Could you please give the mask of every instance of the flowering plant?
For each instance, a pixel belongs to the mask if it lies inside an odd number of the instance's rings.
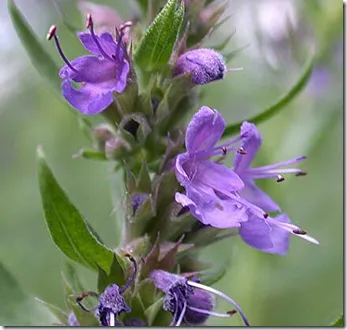
[[[227,6],[216,1],[138,1],[148,19],[144,30],[139,20],[123,21],[115,11],[107,7],[80,1],[79,7],[86,20],[86,30],[76,35],[88,53],[71,60],[65,53],[64,40],[59,39],[57,25],[52,25],[46,37],[54,42],[61,59],[59,66],[49,59],[44,65],[37,60],[34,64],[70,106],[92,141],[92,146],[79,152],[77,157],[108,162],[113,170],[123,172],[125,191],[121,241],[117,247],[106,246],[92,227],[71,202],[48,166],[42,146],[37,151],[39,185],[47,227],[54,242],[67,258],[94,271],[97,277],[97,290],[79,287],[65,279],[66,311],[46,303],[61,325],[80,326],[195,326],[213,322],[214,317],[228,318],[239,316],[245,326],[253,325],[252,316],[242,309],[242,298],[237,301],[212,286],[220,279],[200,258],[199,249],[237,235],[249,246],[266,253],[286,255],[292,235],[318,245],[318,241],[307,234],[305,224],[295,225],[277,202],[256,184],[261,179],[270,179],[281,184],[288,175],[305,176],[303,156],[258,167],[251,165],[262,144],[261,132],[256,125],[269,118],[297,95],[308,80],[313,67],[313,59],[309,59],[302,75],[286,95],[268,109],[260,114],[236,124],[228,125],[219,111],[205,105],[199,106],[200,85],[211,84],[238,70],[227,66],[229,55],[223,52],[224,44],[209,49],[202,46],[217,26]],[[20,35],[30,54],[34,52],[33,45],[49,58],[33,35],[14,3],[10,0],[10,10]],[[227,311],[217,311],[216,298],[222,298],[231,305]],[[97,116],[99,123],[93,121]]]

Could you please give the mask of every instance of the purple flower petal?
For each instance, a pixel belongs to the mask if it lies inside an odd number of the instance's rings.
[[[101,47],[106,52],[107,56],[108,54],[111,58],[113,54],[115,54],[117,48],[117,44],[113,39],[112,35],[110,33],[106,32],[99,36],[95,36],[99,42]],[[87,51],[88,51],[96,55],[102,55],[98,46],[96,45],[95,41],[90,33],[82,32],[77,34],[81,42]]]
[[[270,224],[271,230],[271,238],[273,245],[273,247],[269,249],[264,250],[265,252],[277,254],[284,255],[286,254],[289,247],[290,233],[277,226],[272,226],[274,225]],[[272,219],[279,222],[286,223],[290,223],[290,220],[286,214],[280,214],[280,215]]]
[[[241,136],[242,140],[241,145],[244,150],[245,150],[246,154],[236,154],[234,162],[234,170],[237,172],[242,172],[242,170],[247,169],[251,164],[257,152],[261,145],[262,141],[261,136],[255,125],[246,121],[241,125]]]
[[[113,96],[112,92],[108,91],[103,91],[98,88],[92,88],[96,85],[88,84],[84,85],[79,89],[74,88],[69,80],[64,80],[61,85],[62,87],[63,95],[68,102],[82,113],[88,115],[94,115],[102,111],[108,107],[113,101]]]
[[[189,124],[187,128],[186,137],[186,148],[188,153],[190,154],[212,148],[219,140],[221,138],[225,128],[225,122],[221,115],[215,110],[210,109],[209,107],[203,106],[193,117]]]
[[[244,198],[251,203],[257,206],[267,212],[280,211],[280,207],[263,191],[252,181],[254,180],[244,179],[244,181],[245,187],[239,192],[240,196]]]
[[[271,239],[271,228],[264,219],[253,216],[250,216],[248,221],[242,223],[239,229],[239,233],[242,239],[249,245],[257,249],[265,251],[274,247],[273,243]]]

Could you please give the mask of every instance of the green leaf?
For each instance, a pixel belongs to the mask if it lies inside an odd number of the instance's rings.
[[[306,63],[303,70],[301,75],[297,81],[293,85],[286,94],[282,96],[279,100],[256,116],[247,119],[247,121],[257,124],[266,121],[285,108],[295,97],[299,95],[306,85],[311,75],[315,62],[315,57],[313,54]],[[241,122],[234,124],[228,125],[223,133],[223,137],[225,137],[236,134],[238,133],[243,122],[242,120]]]
[[[0,324],[4,326],[48,326],[57,321],[51,312],[39,304],[35,302],[35,299],[24,292],[17,281],[9,271],[0,263]]]
[[[110,270],[109,274],[104,271],[103,269],[99,268],[98,279],[98,285],[97,283],[99,293],[103,292],[109,284],[116,284],[119,286],[121,286],[125,284],[125,279],[124,272],[122,268],[118,259],[118,257],[115,253],[113,260]]]
[[[180,29],[184,15],[184,7],[183,3],[177,6],[177,0],[169,0],[161,11],[156,17],[145,32],[135,52],[134,57],[135,62],[143,71],[153,71],[159,69],[167,64],[170,58],[174,46],[179,35]]]
[[[330,326],[337,327],[344,327],[344,315],[342,314],[338,319],[333,322]]]
[[[91,269],[96,270],[98,265],[107,272],[108,272],[113,259],[113,252],[104,245],[98,241],[96,237],[92,234],[86,221],[76,208],[70,201],[65,193],[59,185],[47,164],[42,149],[38,148],[37,152],[38,170],[39,184],[46,222],[50,233],[53,240],[60,250],[69,258]]]
[[[57,66],[46,50],[38,40],[28,23],[16,6],[13,0],[9,0],[8,3],[9,12],[15,29],[33,65],[38,71],[41,75],[53,88],[57,92],[61,95],[61,82],[58,73],[59,70]]]

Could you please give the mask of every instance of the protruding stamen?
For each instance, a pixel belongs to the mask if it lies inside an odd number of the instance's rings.
[[[203,284],[190,281],[187,281],[187,284],[193,287],[195,287],[206,291],[221,297],[233,305],[237,311],[238,311],[242,318],[246,326],[248,326],[250,325],[247,319],[243,313],[241,309],[237,303],[231,298],[222,292],[208,286],[203,285]]]
[[[52,25],[49,30],[46,37],[48,39],[46,40],[51,40],[53,37],[59,54],[68,67],[72,70],[76,72],[78,72],[78,70],[74,68],[72,64],[69,61],[62,50],[60,43],[56,34],[57,28],[57,26],[53,25]]]
[[[227,314],[230,316],[232,316],[236,314],[237,312],[237,310],[233,309],[234,310],[227,311]]]
[[[227,149],[224,145],[222,148],[222,154],[225,156],[226,155],[228,150]]]
[[[76,298],[76,302],[81,308],[83,310],[87,312],[91,312],[95,311],[98,307],[98,306],[91,308],[90,309],[85,307],[82,303],[82,300],[87,297],[89,296],[98,297],[98,294],[92,291],[86,291],[88,292],[83,292],[77,297]]]
[[[86,20],[86,27],[89,28],[90,32],[94,42],[102,55],[103,55],[104,58],[106,58],[111,61],[114,62],[114,59],[105,52],[100,43],[97,36],[95,34],[94,30],[94,26],[91,14],[88,14]]]
[[[293,230],[293,233],[299,235],[305,235],[308,233],[306,231],[299,229],[295,229],[297,230]]]
[[[86,19],[86,28],[88,29],[92,26],[93,22],[92,19],[91,14],[87,14]]]
[[[269,215],[268,213],[264,213],[263,215],[264,219],[266,219],[270,216]]]
[[[233,314],[231,314],[228,312],[225,314],[215,312],[202,309],[190,306],[187,306],[188,309],[202,314],[206,314],[212,316],[220,317],[224,318],[228,318]],[[236,311],[235,312],[236,314]]]
[[[130,28],[133,24],[132,21],[128,21],[124,22],[124,23],[120,25],[119,30],[122,34],[126,28]]]
[[[129,288],[134,281],[136,277],[137,271],[137,265],[136,261],[131,255],[127,254],[125,256],[133,263],[134,269],[133,273],[128,280],[126,284],[119,289],[119,293],[122,294]]]
[[[57,26],[53,25],[52,25],[49,30],[46,37],[47,40],[51,40],[55,35],[57,30]]]
[[[246,154],[246,152],[243,147],[240,147],[237,151],[237,153],[244,155]]]
[[[243,67],[238,67],[240,68],[227,68],[226,72],[227,72],[242,71],[243,69]]]
[[[276,181],[279,183],[285,181],[285,179],[282,175],[278,174],[277,177]]]
[[[294,175],[298,177],[301,176],[306,176],[308,173],[304,171],[302,171],[297,173]]]

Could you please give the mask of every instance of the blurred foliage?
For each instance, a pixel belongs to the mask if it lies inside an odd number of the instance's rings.
[[[280,185],[273,181],[259,182],[278,202],[291,219],[320,241],[320,247],[309,245],[293,236],[288,255],[284,257],[265,254],[248,247],[236,236],[205,249],[204,258],[215,261],[217,268],[228,260],[230,266],[225,276],[215,286],[231,295],[242,307],[252,324],[272,326],[319,326],[328,325],[341,314],[343,302],[343,173],[342,6],[340,1],[298,0],[284,0],[296,14],[296,20],[282,36],[275,37],[260,25],[271,11],[269,4],[276,8],[277,0],[234,0],[229,9],[232,16],[211,38],[210,45],[216,44],[235,27],[236,32],[228,47],[231,51],[249,45],[235,57],[229,66],[245,68],[240,72],[230,72],[225,79],[202,88],[203,96],[200,103],[220,110],[230,124],[247,118],[266,108],[287,91],[298,76],[308,53],[308,46],[314,44],[318,52],[316,67],[310,81],[301,95],[278,115],[259,126],[264,142],[257,161],[260,165],[306,154],[309,159],[302,165],[309,175],[303,178],[290,178]],[[0,41],[2,73],[0,95],[0,180],[2,187],[0,194],[0,239],[1,243],[0,260],[16,279],[1,269],[0,296],[2,300],[1,323],[10,324],[10,319],[19,320],[11,324],[31,325],[33,314],[31,308],[36,309],[36,302],[26,296],[24,292],[63,307],[63,288],[61,282],[61,271],[66,269],[64,257],[51,241],[44,221],[36,175],[35,151],[38,144],[43,144],[53,171],[76,207],[80,209],[107,245],[115,247],[120,239],[123,194],[120,173],[110,177],[106,163],[71,158],[80,148],[88,143],[68,105],[58,99],[48,84],[42,80],[31,66],[13,31],[4,1],[0,1],[0,12],[2,32]],[[37,34],[42,41],[51,23],[62,24],[50,1],[37,0],[15,1],[33,25]],[[60,37],[69,58],[80,54],[82,47],[66,27],[61,26]],[[139,11],[134,1],[119,1],[94,1],[114,6],[126,20],[134,10]],[[77,266],[84,287],[95,291],[96,276],[88,270]],[[57,1],[69,14],[68,19],[76,25],[83,23],[71,1]],[[208,322],[215,325],[241,325],[237,317],[229,319],[213,319]],[[47,50],[60,63],[53,44],[44,44]],[[52,324],[49,316],[40,320],[40,324]],[[222,310],[228,308],[222,301],[218,307]],[[246,20],[256,14],[257,20]],[[111,186],[117,187],[110,196]]]

